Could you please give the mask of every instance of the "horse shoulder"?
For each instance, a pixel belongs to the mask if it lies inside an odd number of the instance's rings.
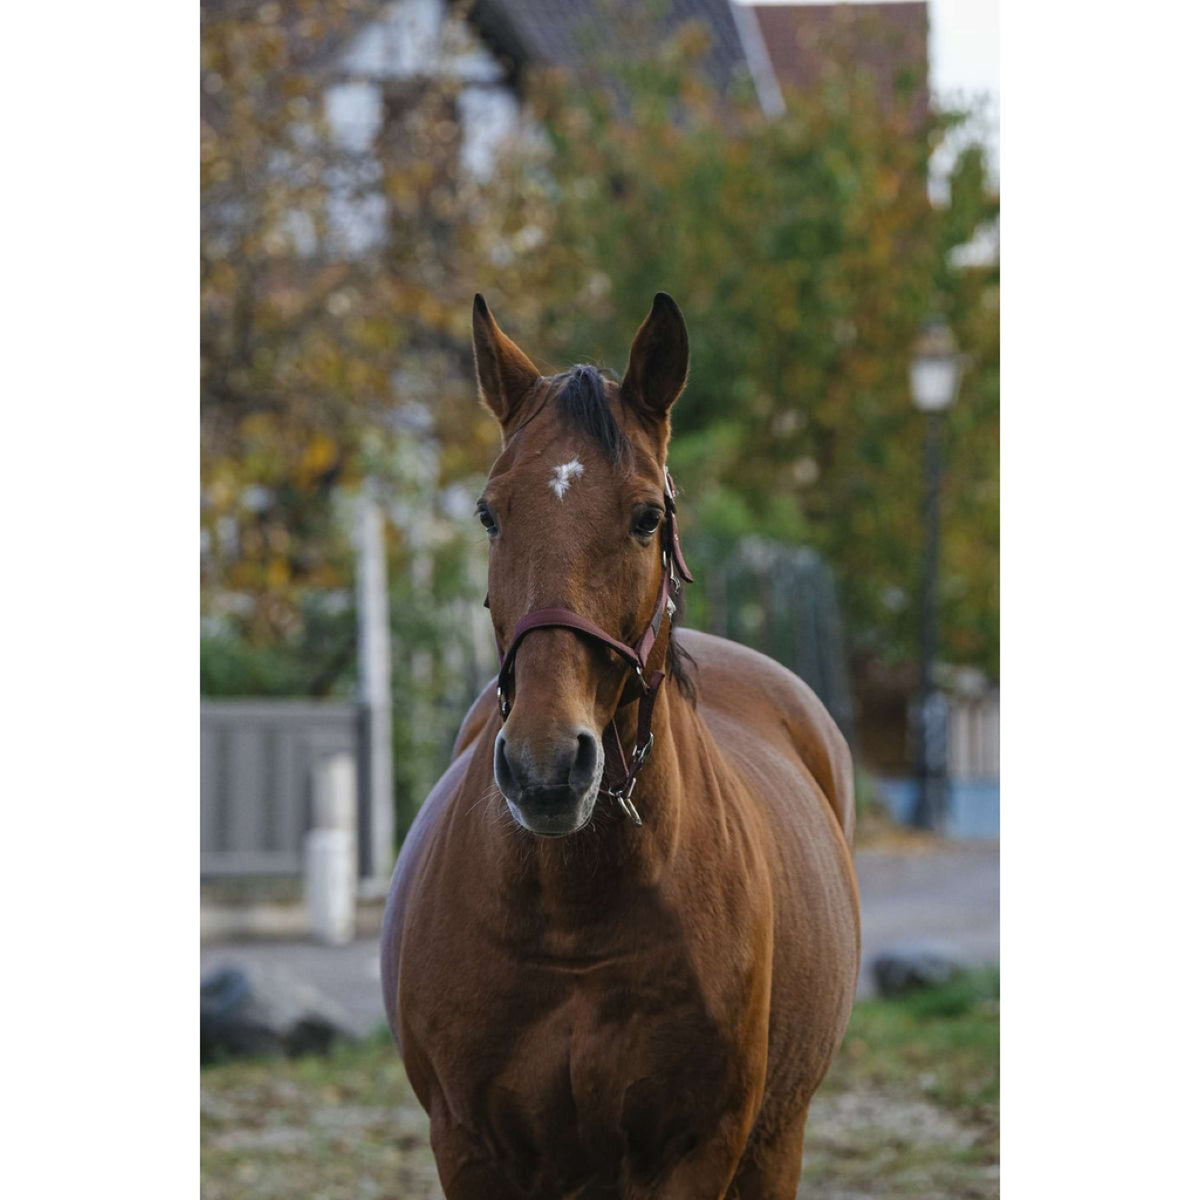
[[[474,752],[473,737],[461,751],[456,743],[453,761],[419,809],[405,837],[392,877],[381,930],[380,961],[385,1013],[393,1036],[402,1052],[399,1017],[399,972],[408,903],[418,877],[425,853],[442,818],[462,784]]]
[[[791,751],[811,774],[829,804],[848,845],[852,845],[855,826],[854,776],[849,746],[827,709],[809,686],[788,669],[759,652],[729,640],[694,630],[680,629],[677,636],[682,647],[697,661],[696,682],[701,711],[709,707],[750,729],[754,733]]]

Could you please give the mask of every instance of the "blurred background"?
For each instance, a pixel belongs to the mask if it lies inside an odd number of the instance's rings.
[[[473,506],[499,442],[474,393],[470,298],[482,291],[501,324],[546,372],[583,360],[622,370],[632,335],[657,290],[670,291],[687,318],[693,363],[670,450],[691,569],[685,622],[758,647],[806,678],[830,708],[856,754],[864,921],[863,1001],[811,1124],[804,1194],[821,1197],[998,1195],[999,471],[999,183],[996,12],[986,1],[745,5],[727,0],[279,0],[204,0],[201,72],[201,765],[203,1123],[205,1196],[437,1197],[423,1123],[382,1024],[374,941],[388,878],[407,825],[442,769],[462,715],[497,667],[484,596],[487,554]]]

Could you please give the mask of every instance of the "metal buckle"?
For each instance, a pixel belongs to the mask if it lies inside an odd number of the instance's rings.
[[[635,765],[640,767],[646,760],[649,756],[653,746],[654,740],[653,732],[649,732],[648,739],[642,746],[636,746],[631,755],[631,760]]]
[[[668,577],[668,613],[673,617],[675,610],[675,598],[680,593],[681,581],[676,572],[676,565],[674,555],[664,548],[663,553],[663,568]]]
[[[635,825],[640,827],[643,823],[637,809],[633,804],[631,797],[637,781],[635,777],[630,783],[627,791],[618,791],[614,795],[622,811]]]
[[[509,713],[511,706],[505,694],[504,688],[498,684],[497,691],[498,702],[502,720],[506,719]]]

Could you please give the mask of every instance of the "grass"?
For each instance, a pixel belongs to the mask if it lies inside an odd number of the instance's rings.
[[[801,1197],[823,1200],[885,1199],[920,1196],[926,1200],[992,1200],[999,1195],[999,971],[991,969],[964,974],[943,986],[896,999],[859,1002],[840,1051],[811,1108]]]
[[[999,971],[993,968],[964,974],[940,987],[913,993],[893,1001],[873,1000],[857,1004],[841,1051],[824,1087],[879,1086],[909,1086],[916,1080],[925,1094],[944,1106],[956,1110],[999,1104]]]
[[[991,1200],[998,1196],[999,972],[994,970],[967,974],[942,987],[891,1001],[870,1000],[857,1005],[839,1057],[813,1103],[808,1130],[803,1200],[886,1200],[915,1196],[927,1200]],[[435,1200],[440,1196],[424,1116],[412,1094],[390,1039],[383,1034],[362,1044],[339,1049],[327,1058],[230,1062],[201,1070],[202,1197],[206,1200],[370,1200]]]

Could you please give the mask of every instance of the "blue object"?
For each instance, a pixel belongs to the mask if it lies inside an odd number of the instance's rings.
[[[952,780],[948,781],[947,810],[945,835],[955,840],[996,839],[1000,832],[1000,784],[998,779]],[[903,824],[913,824],[918,797],[918,781],[911,777],[873,777],[876,788],[893,820]]]

